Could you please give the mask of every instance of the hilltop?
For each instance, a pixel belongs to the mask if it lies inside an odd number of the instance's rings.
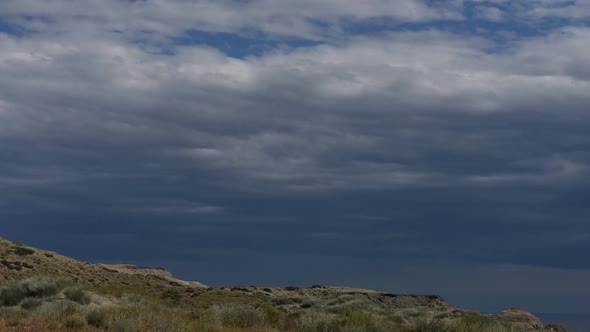
[[[95,331],[141,331],[153,329],[163,331],[320,331],[325,332],[372,331],[546,331],[557,330],[558,326],[544,327],[539,319],[526,311],[513,309],[498,315],[484,315],[450,305],[438,295],[395,294],[374,290],[316,285],[307,288],[283,287],[242,286],[211,288],[197,282],[175,279],[169,271],[126,264],[111,265],[89,263],[0,238],[0,282],[2,287],[0,299],[6,306],[0,313],[0,320],[17,330],[27,331],[58,330],[63,327]],[[124,319],[133,321],[135,328],[119,329],[120,313],[130,311],[135,313]],[[148,318],[166,313],[159,322],[168,328],[147,327]],[[105,314],[100,324],[93,324],[93,316],[98,309]],[[65,313],[52,307],[69,303],[69,311]],[[73,316],[78,320],[74,327],[67,324]],[[38,303],[30,309],[28,303],[32,301]],[[39,288],[52,290],[50,292],[38,291]],[[163,324],[170,319],[177,323]],[[84,301],[75,301],[81,298],[89,298]],[[57,310],[58,314],[46,314]],[[67,294],[75,294],[74,299]]]

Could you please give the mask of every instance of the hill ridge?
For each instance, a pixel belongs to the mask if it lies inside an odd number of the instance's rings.
[[[31,247],[21,243],[10,241],[0,237],[0,281],[9,282],[36,276],[62,277],[84,285],[94,293],[113,298],[113,303],[126,294],[139,294],[156,302],[161,301],[193,311],[206,310],[219,305],[247,305],[255,308],[270,307],[290,315],[321,313],[329,315],[338,315],[357,311],[361,311],[394,317],[404,324],[413,324],[419,320],[447,321],[451,322],[472,317],[486,321],[495,321],[512,326],[518,331],[556,331],[550,327],[545,328],[538,318],[525,310],[517,309],[509,309],[498,315],[484,315],[450,305],[440,295],[396,294],[377,290],[346,287],[316,285],[308,288],[288,287],[239,286],[215,288],[209,288],[197,282],[186,281],[174,278],[170,272],[164,269],[144,267],[132,264],[96,264],[73,259],[53,252]]]

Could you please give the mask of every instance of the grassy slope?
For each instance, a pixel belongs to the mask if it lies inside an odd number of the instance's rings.
[[[437,309],[443,310],[451,308],[439,296],[404,295],[395,295],[377,291],[340,287],[321,287],[302,289],[293,289],[257,287],[231,287],[212,289],[186,286],[157,275],[127,274],[118,272],[100,265],[76,260],[54,253],[30,247],[0,238],[0,280],[19,280],[33,276],[49,276],[64,277],[86,285],[91,289],[99,293],[111,295],[121,295],[127,293],[139,294],[155,299],[166,299],[181,304],[189,304],[197,309],[206,308],[222,300],[226,303],[261,305],[268,304],[291,310],[312,304],[324,307],[331,303],[336,307],[348,304],[375,310],[412,308]]]
[[[478,314],[453,307],[437,296],[411,295],[401,295],[369,290],[339,287],[283,288],[271,288],[251,286],[243,287],[209,288],[187,286],[159,275],[121,273],[98,264],[79,261],[51,252],[37,249],[9,241],[0,238],[0,283],[5,284],[12,280],[22,280],[28,277],[37,276],[63,277],[80,284],[91,292],[112,298],[115,302],[129,294],[139,294],[149,305],[159,305],[166,302],[169,307],[182,308],[187,316],[198,317],[215,305],[222,305],[228,307],[246,305],[250,308],[272,308],[280,313],[283,320],[303,315],[334,320],[360,312],[395,322],[405,326],[414,326],[423,322],[452,322],[468,319],[481,318]],[[535,317],[520,313],[511,312],[507,317],[486,317],[486,320],[500,321],[509,316],[512,326],[525,329],[542,331]]]

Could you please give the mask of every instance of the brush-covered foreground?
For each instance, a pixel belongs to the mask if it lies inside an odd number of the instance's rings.
[[[82,286],[63,279],[40,277],[6,284],[0,290],[0,327],[4,330],[29,331],[53,331],[71,330],[94,331],[290,331],[296,332],[319,331],[325,332],[398,331],[518,331],[518,329],[473,312],[451,311],[435,315],[415,310],[408,310],[404,313],[371,312],[352,306],[344,308],[323,308],[326,310],[282,310],[270,305],[262,306],[217,304],[203,310],[195,310],[183,306],[146,299],[138,295],[127,295],[120,297],[106,297],[87,291]]]
[[[451,306],[438,296],[402,295],[370,290],[315,285],[308,288],[287,287],[283,288],[247,287],[208,288],[196,283],[184,282],[173,278],[164,271],[129,266],[110,268],[106,266],[77,261],[63,256],[0,239],[0,331],[187,331],[252,332],[256,331],[329,332],[407,332],[418,331],[465,332],[552,331],[549,327],[545,328],[537,318],[524,311],[510,310],[501,315],[483,315]],[[552,325],[553,331],[566,331],[557,325]]]

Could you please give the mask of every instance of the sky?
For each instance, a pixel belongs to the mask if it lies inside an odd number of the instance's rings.
[[[590,134],[590,1],[586,0],[363,0],[165,0],[1,0],[0,5],[0,236],[92,262],[128,262],[170,269],[176,276],[210,285],[343,285],[406,293],[440,294],[451,304],[491,312],[519,306],[535,312],[584,313],[590,312]]]

